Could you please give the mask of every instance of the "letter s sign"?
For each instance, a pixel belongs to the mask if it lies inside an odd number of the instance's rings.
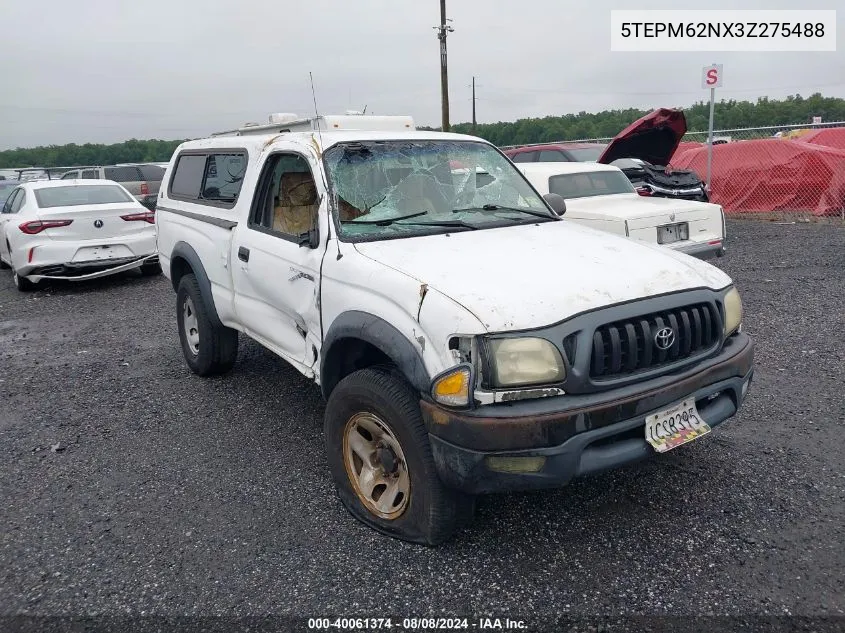
[[[722,64],[705,67],[702,70],[702,88],[716,88],[722,86]]]

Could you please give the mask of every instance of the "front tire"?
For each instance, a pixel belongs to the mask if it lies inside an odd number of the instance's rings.
[[[19,291],[24,292],[28,292],[36,289],[37,285],[25,277],[18,274],[17,270],[13,270],[13,281],[15,286]]]
[[[328,398],[324,422],[325,439],[329,465],[340,499],[349,512],[362,523],[384,534],[407,541],[429,545],[441,544],[472,518],[475,498],[444,486],[437,474],[428,437],[419,408],[419,396],[397,372],[388,367],[373,367],[357,371],[342,379]]]
[[[201,376],[219,375],[228,372],[235,363],[238,347],[238,335],[236,330],[220,325],[215,325],[209,315],[209,310],[205,303],[196,278],[192,273],[181,277],[177,292],[177,321],[181,345],[186,362],[193,372]]]

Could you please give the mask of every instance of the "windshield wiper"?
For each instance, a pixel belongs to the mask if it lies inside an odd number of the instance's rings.
[[[461,220],[448,220],[446,221],[418,222],[403,222],[401,226],[424,226],[458,228],[463,228],[472,230],[476,230],[480,228],[479,226],[468,223]]]
[[[454,208],[453,213],[467,212],[476,212],[509,211],[519,212],[546,219],[556,219],[548,213],[522,208],[498,205],[496,204],[485,204],[481,207],[474,207],[455,209]]]
[[[397,221],[422,216],[428,213],[424,211],[422,212],[417,212],[405,215],[375,220],[341,220],[341,224],[355,224],[366,225],[387,226]]]

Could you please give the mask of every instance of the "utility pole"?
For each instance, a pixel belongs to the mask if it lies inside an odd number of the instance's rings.
[[[439,27],[434,27],[438,32],[438,38],[440,43],[441,83],[442,119],[442,131],[446,132],[450,130],[449,115],[448,81],[447,64],[447,48],[446,43],[447,33],[455,31],[452,27],[447,25],[445,0],[440,0],[440,12],[441,18]]]
[[[472,134],[475,135],[476,131],[476,109],[475,76],[473,76],[472,81]]]

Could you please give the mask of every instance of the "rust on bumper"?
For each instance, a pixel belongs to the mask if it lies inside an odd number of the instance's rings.
[[[480,451],[504,451],[557,446],[577,434],[601,428],[639,416],[682,399],[704,387],[729,379],[746,376],[753,368],[754,344],[746,334],[739,334],[728,340],[719,354],[687,370],[629,387],[595,394],[558,396],[529,401],[488,405],[475,410],[449,410],[427,400],[420,401],[423,418],[429,434],[452,444]]]

